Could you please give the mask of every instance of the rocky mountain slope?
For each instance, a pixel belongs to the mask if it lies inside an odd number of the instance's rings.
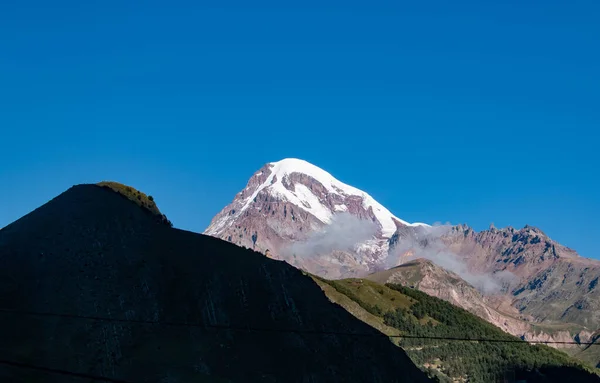
[[[534,320],[546,322],[565,321],[576,323],[596,329],[600,327],[600,289],[597,285],[600,277],[600,261],[580,257],[576,252],[554,241],[537,228],[528,226],[518,230],[511,228],[498,229],[494,228],[477,233],[465,225],[453,227],[442,239],[451,251],[464,259],[470,270],[487,273],[509,272],[517,277],[515,282],[508,292],[512,297],[513,304],[520,312],[530,315]]]
[[[428,226],[424,224],[410,224],[395,216],[365,192],[340,182],[327,172],[305,161],[296,159],[285,159],[278,162],[266,164],[251,177],[246,187],[236,195],[232,202],[216,215],[204,233],[236,244],[263,252],[268,249],[277,259],[284,259],[293,264],[323,276],[336,277],[364,274],[372,270],[387,252],[389,239],[398,227]],[[352,243],[342,239],[321,243],[316,242],[309,252],[291,247],[294,243],[310,243],[311,234],[333,225],[341,232],[346,226],[357,227],[359,240]],[[350,221],[337,221],[336,217],[350,217]],[[299,253],[310,252],[306,257]]]
[[[519,312],[505,301],[501,301],[498,297],[487,297],[483,295],[473,286],[465,281],[456,274],[440,267],[428,260],[420,258],[396,267],[369,275],[365,278],[383,284],[389,283],[399,284],[416,288],[432,296],[440,298],[466,310],[486,320],[512,335],[521,336],[531,330],[531,325],[525,321],[519,318]]]
[[[575,323],[562,322],[549,324],[532,321],[529,316],[521,313],[513,306],[510,296],[504,295],[483,295],[473,286],[454,273],[440,267],[429,260],[420,258],[402,264],[393,268],[366,276],[367,279],[383,284],[390,283],[413,287],[430,295],[447,301],[470,312],[491,323],[508,333],[528,341],[551,342],[572,342],[577,341],[586,343],[597,339],[591,331]],[[595,367],[600,360],[594,352],[596,346],[585,346],[558,343],[550,345],[561,349],[584,360]]]
[[[150,212],[110,189],[92,185],[80,185],[72,188],[29,214],[0,230],[0,326],[0,380],[8,382],[80,382],[82,378],[59,373],[64,371],[132,382],[188,382],[192,381],[253,382],[327,382],[331,381],[380,382],[424,382],[428,380],[403,352],[377,331],[329,301],[312,279],[289,265],[215,238],[171,228]],[[347,333],[367,334],[359,339]]]
[[[595,382],[600,381],[597,370],[586,366],[561,352],[542,345],[533,345],[520,341],[469,312],[417,290],[392,283],[384,285],[367,279],[326,280],[318,277],[313,277],[330,299],[345,308],[357,318],[391,336],[400,347],[404,348],[413,361],[442,382],[485,382],[504,381],[502,377],[510,377],[513,371],[515,379],[525,379],[529,382],[563,382],[567,379],[580,382],[586,381]],[[492,340],[496,342],[484,342],[452,341],[443,338],[474,338]],[[527,373],[535,370],[534,366],[539,366],[536,374]]]
[[[600,275],[600,262],[578,256],[576,252],[559,244],[534,227],[497,229],[493,227],[479,233],[465,225],[436,227],[423,224],[411,224],[396,217],[367,194],[340,182],[324,171],[301,160],[287,159],[263,166],[250,180],[246,188],[214,218],[205,233],[262,252],[268,249],[275,258],[287,260],[291,264],[320,276],[330,278],[361,277],[392,268],[416,258],[426,258],[460,278],[449,278],[444,271],[430,268],[429,277],[417,286],[423,290],[464,307],[511,333],[530,339],[593,341],[592,333],[600,328],[600,291],[597,286]],[[371,232],[360,225],[373,222],[375,228]],[[345,213],[357,222],[339,219]]]
[[[575,251],[560,244],[550,238],[538,228],[527,226],[519,230],[508,228],[498,229],[494,227],[478,233],[465,225],[437,227],[428,234],[417,228],[404,228],[396,232],[390,239],[388,265],[401,264],[415,254],[419,254],[449,268],[457,268],[463,278],[472,279],[474,283],[485,282],[487,286],[494,287],[493,295],[495,300],[501,302],[503,310],[513,316],[531,323],[556,329],[568,324],[569,331],[563,329],[553,332],[555,337],[564,338],[575,337],[584,342],[592,340],[592,333],[600,327],[600,291],[596,287],[600,273],[600,261],[580,257]],[[519,313],[506,311],[510,307]],[[537,336],[551,336],[537,332]]]

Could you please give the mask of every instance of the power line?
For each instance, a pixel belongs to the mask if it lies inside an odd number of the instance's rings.
[[[527,341],[519,339],[497,339],[453,337],[410,335],[388,335],[376,332],[370,333],[359,333],[336,331],[328,331],[297,329],[271,328],[263,328],[243,326],[222,325],[203,323],[170,322],[143,320],[112,318],[93,316],[87,316],[72,314],[68,314],[14,310],[6,309],[0,309],[0,312],[19,315],[57,317],[72,319],[80,319],[109,322],[143,324],[165,326],[207,328],[221,330],[226,330],[252,332],[296,333],[305,334],[332,335],[366,337],[403,338],[408,339],[423,339],[457,341],[486,342],[490,343],[553,344],[576,345],[583,346],[600,345],[600,343],[590,342],[558,341],[539,341],[531,340]]]
[[[98,376],[81,373],[74,372],[66,370],[56,369],[41,366],[37,366],[29,364],[5,360],[0,359],[0,364],[9,366],[13,367],[22,368],[39,371],[47,373],[69,376],[86,379],[91,379],[96,381],[100,381],[114,383],[133,383],[127,381],[110,378],[102,376]]]

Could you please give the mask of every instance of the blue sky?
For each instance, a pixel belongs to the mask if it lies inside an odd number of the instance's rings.
[[[329,171],[341,180],[368,192],[398,216],[409,221],[467,223],[481,231],[493,222],[498,226],[533,224],[585,256],[599,258],[597,218],[600,214],[598,141],[600,122],[600,3],[596,1],[379,2],[312,2],[213,2],[52,2],[27,0],[2,2],[0,18],[0,227],[17,219],[75,184],[117,179],[154,195],[160,207],[178,227],[202,232],[212,217],[241,190],[252,173],[265,163],[288,157],[303,158]]]

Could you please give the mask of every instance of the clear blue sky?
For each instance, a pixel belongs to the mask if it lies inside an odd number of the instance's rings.
[[[600,112],[600,1],[491,1],[379,3],[345,1],[259,2],[232,2],[8,1],[0,6],[0,227],[8,224],[75,184],[109,179],[124,182],[150,193],[177,227],[200,232],[262,164],[288,157],[303,158],[325,169],[343,181],[369,192],[398,216],[409,221],[466,223],[481,231],[493,222],[498,226],[536,225],[554,238],[588,256],[599,258],[600,175],[598,155]]]

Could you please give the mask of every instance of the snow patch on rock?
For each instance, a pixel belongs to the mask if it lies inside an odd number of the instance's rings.
[[[293,191],[287,189],[282,182],[287,176],[293,173],[300,173],[311,177],[325,187],[328,193],[343,196],[358,196],[362,198],[364,209],[371,208],[382,228],[383,237],[388,238],[392,236],[397,228],[395,221],[407,226],[430,226],[422,223],[409,223],[395,216],[387,209],[368,194],[363,191],[341,182],[322,169],[304,160],[289,158],[276,162],[269,163],[271,173],[262,184],[258,186],[252,195],[246,199],[239,213],[240,214],[248,208],[261,191],[266,190],[271,194],[290,202],[307,211],[325,224],[331,223],[333,213],[304,185],[296,184]],[[349,209],[344,205],[335,205],[335,211],[346,211]]]

